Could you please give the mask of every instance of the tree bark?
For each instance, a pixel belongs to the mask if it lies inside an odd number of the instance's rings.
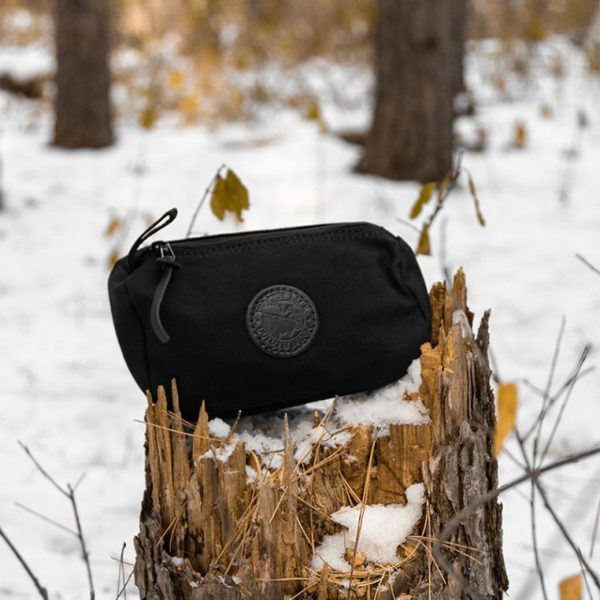
[[[110,78],[109,55],[110,45],[108,0],[55,0],[55,39],[57,68],[56,79],[54,145],[66,148],[99,148],[112,144],[113,140],[110,100]]]
[[[374,117],[363,155],[357,167],[358,171],[398,180],[440,181],[452,167],[452,153],[454,98],[462,86],[462,68],[465,20],[465,0],[377,0],[378,14],[375,35],[375,66],[376,76]]]
[[[171,414],[164,389],[159,387],[156,404],[149,394],[147,414],[146,485],[136,545],[135,580],[143,600],[259,599],[278,600],[285,598],[344,599],[364,597],[391,600],[406,594],[414,600],[438,599],[457,600],[468,597],[451,572],[442,579],[430,560],[432,543],[440,534],[445,523],[458,511],[497,485],[497,467],[491,450],[495,420],[488,359],[488,313],[482,318],[477,337],[472,332],[473,315],[467,310],[465,278],[460,270],[450,291],[441,283],[432,288],[433,331],[431,343],[423,344],[421,357],[422,381],[419,391],[405,400],[421,399],[428,409],[432,421],[425,425],[391,425],[389,435],[378,437],[371,427],[355,426],[345,444],[338,448],[321,446],[320,439],[313,444],[308,462],[297,459],[285,418],[279,464],[269,466],[270,459],[250,451],[231,434],[225,439],[211,438],[204,406],[195,427],[181,420],[176,385],[171,390]],[[339,573],[328,567],[317,573],[310,568],[314,547],[324,536],[340,529],[328,515],[364,497],[367,504],[404,503],[407,486],[422,481],[425,485],[428,505],[419,531],[426,537],[412,537],[398,551],[398,564],[390,568],[358,563],[352,574],[352,588],[347,587],[349,573]],[[445,546],[445,558],[485,600],[500,599],[508,584],[502,556],[501,506],[495,501],[471,514],[450,539],[454,546]],[[313,425],[323,427],[334,421],[335,408],[327,414],[315,413]],[[248,479],[249,468],[257,475]]]

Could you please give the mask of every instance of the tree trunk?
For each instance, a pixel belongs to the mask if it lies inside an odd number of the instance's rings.
[[[109,0],[55,0],[55,36],[57,69],[56,74],[55,116],[54,145],[66,148],[98,148],[113,144],[110,101],[109,32]]]
[[[451,573],[443,579],[429,560],[433,543],[450,517],[497,484],[496,463],[492,456],[494,406],[488,361],[488,314],[484,315],[475,338],[471,329],[473,318],[467,307],[464,275],[459,271],[449,292],[443,284],[434,285],[430,296],[433,312],[433,341],[423,345],[421,358],[422,380],[419,391],[404,399],[415,401],[420,396],[432,419],[427,425],[390,425],[389,434],[381,437],[371,427],[355,426],[339,448],[321,444],[320,437],[298,457],[285,417],[280,452],[260,457],[231,432],[224,440],[211,435],[204,406],[195,427],[181,420],[176,385],[171,390],[171,414],[165,391],[159,387],[157,404],[150,397],[147,411],[146,484],[136,545],[135,580],[143,600],[257,599],[278,600],[285,598],[343,599],[363,597],[391,600],[406,594],[414,600],[467,598]],[[417,533],[400,546],[397,565],[356,564],[351,575],[326,566],[319,572],[311,564],[314,548],[324,536],[340,530],[329,515],[346,505],[405,503],[405,489],[421,480],[425,485],[428,506]],[[495,501],[475,511],[449,539],[444,557],[485,600],[500,599],[507,583],[502,554],[501,506]],[[323,429],[335,422],[335,406],[328,414],[314,413],[313,425]]]
[[[375,37],[375,59],[376,81],[374,115],[363,156],[357,167],[359,171],[399,180],[440,181],[452,167],[452,152],[454,97],[462,85],[462,66],[465,19],[465,0],[377,0],[378,14]]]

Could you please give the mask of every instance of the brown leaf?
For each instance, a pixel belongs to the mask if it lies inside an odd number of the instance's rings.
[[[353,548],[348,547],[345,551],[345,560],[354,567],[360,566],[365,562],[366,558],[363,554],[357,551],[356,555]]]
[[[582,578],[581,573],[573,576],[562,579],[559,584],[560,600],[582,600],[583,597],[582,592]]]
[[[498,390],[498,411],[497,424],[495,436],[495,443],[494,454],[496,458],[502,449],[505,439],[514,429],[516,422],[516,416],[518,401],[518,388],[516,383],[500,383]]]
[[[419,216],[424,206],[430,201],[433,194],[437,186],[437,182],[428,182],[423,185],[421,189],[418,197],[411,209],[409,217],[413,219]]]
[[[512,143],[512,147],[518,149],[523,149],[527,142],[527,130],[525,124],[521,121],[517,121],[514,127]]]
[[[107,259],[107,265],[109,269],[112,269],[118,260],[119,258],[119,254],[117,250],[113,250],[110,254]]]
[[[429,224],[425,223],[422,228],[417,247],[416,252],[417,255],[431,255],[431,251],[429,235]]]
[[[225,178],[218,174],[211,194],[210,206],[213,213],[220,220],[224,220],[226,212],[230,212],[234,214],[239,222],[243,222],[242,211],[249,208],[249,196],[248,191],[234,171],[228,169]]]
[[[156,112],[152,106],[147,106],[142,112],[140,116],[139,121],[140,126],[144,129],[151,129],[155,125],[157,118]]]
[[[470,173],[468,175],[468,182],[469,190],[473,199],[476,213],[478,221],[482,227],[486,225],[485,219],[483,215],[481,210],[478,196],[476,190],[474,181]]]
[[[308,105],[306,113],[307,120],[314,121],[318,125],[321,133],[326,133],[328,129],[323,116],[321,108],[317,100],[313,99]]]
[[[112,217],[109,221],[106,227],[105,232],[105,237],[112,237],[116,233],[122,228],[123,224],[122,220],[117,217]]]
[[[180,89],[184,83],[184,76],[181,70],[172,70],[169,75],[169,86],[176,90]]]

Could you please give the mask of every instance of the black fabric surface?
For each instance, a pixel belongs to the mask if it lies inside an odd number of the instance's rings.
[[[163,272],[156,259],[160,256],[156,245],[137,251],[132,270],[125,258],[118,261],[109,277],[109,294],[115,328],[126,363],[140,388],[154,392],[159,385],[169,386],[171,378],[176,378],[184,418],[195,421],[202,399],[211,417],[234,417],[240,409],[243,414],[258,413],[340,395],[374,389],[403,377],[410,362],[419,355],[419,347],[430,338],[430,312],[427,291],[412,250],[406,243],[380,227],[365,222],[201,238],[170,243],[180,268],[174,270],[160,309],[161,322],[171,338],[166,344],[160,341],[150,325],[151,302]],[[318,330],[307,349],[292,357],[278,357],[265,352],[251,339],[246,322],[247,309],[255,296],[265,288],[282,285],[296,287],[311,299],[318,314]]]

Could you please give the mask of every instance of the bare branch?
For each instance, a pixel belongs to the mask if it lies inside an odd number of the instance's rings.
[[[592,535],[590,546],[589,558],[592,559],[593,555],[598,528],[600,520],[600,498],[599,498],[593,530]]]
[[[535,434],[534,439],[532,465],[534,468],[537,464],[538,446],[546,413],[547,413],[550,401],[550,392],[555,373],[566,324],[566,320],[563,315],[559,330],[552,359],[547,382],[542,401],[542,405],[536,421]],[[525,436],[523,442],[527,442],[527,436]]]
[[[82,554],[82,558],[85,564],[90,590],[90,600],[95,600],[95,595],[91,567],[89,559],[89,554],[83,533],[77,504],[75,496],[75,487],[82,481],[83,475],[78,480],[74,488],[70,483],[64,488],[50,475],[34,456],[28,447],[19,440],[19,444],[38,470],[58,491],[68,499],[71,505],[76,526],[76,532],[73,531],[30,509],[26,509],[34,514],[66,530],[70,533],[74,533],[78,539],[80,544]]]
[[[82,558],[85,564],[87,573],[90,591],[90,599],[95,600],[95,594],[89,555],[85,541],[82,528],[78,509],[75,497],[75,493],[73,487],[68,483],[68,496],[71,503],[75,519],[77,531],[77,535],[80,543],[82,554]]]
[[[457,513],[450,519],[434,543],[433,551],[436,558],[444,569],[453,576],[462,588],[462,592],[474,600],[483,600],[480,595],[472,588],[465,579],[443,555],[442,550],[443,544],[449,541],[452,535],[465,520],[476,511],[495,499],[503,493],[533,478],[537,478],[546,473],[591,457],[600,454],[600,446],[595,446],[587,450],[570,455],[544,466],[539,466],[504,484],[487,492],[472,502]]]
[[[68,491],[58,484],[54,478],[50,476],[33,455],[28,447],[20,441],[18,443],[28,456],[42,475],[62,494],[67,497],[69,497]]]
[[[544,461],[550,446],[553,440],[563,416],[566,407],[568,403],[579,374],[591,349],[591,345],[587,344],[585,347],[577,363],[574,376],[570,378],[570,384],[568,387],[567,392],[559,410],[559,411],[554,423],[549,437],[542,452],[540,459],[540,464]]]
[[[45,587],[43,587],[23,557],[16,548],[0,526],[0,536],[6,543],[12,552],[23,567],[38,591],[43,600],[49,600],[49,596]]]
[[[600,578],[587,562],[580,549],[573,540],[562,521],[554,510],[541,483],[535,477],[534,481],[535,485],[539,492],[545,507],[552,517],[563,536],[565,540],[569,545],[579,560],[585,571],[589,574],[598,590],[600,590]]]
[[[585,258],[581,255],[577,253],[574,255],[594,272],[599,275],[600,275],[600,269],[595,266],[591,263]]]
[[[15,502],[15,505],[25,511],[56,527],[67,533],[68,533],[78,538],[77,532],[66,526],[37,511],[19,502]]]

